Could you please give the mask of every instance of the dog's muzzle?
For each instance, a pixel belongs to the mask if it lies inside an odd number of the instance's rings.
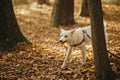
[[[66,41],[64,41],[60,40],[60,43],[64,44]]]

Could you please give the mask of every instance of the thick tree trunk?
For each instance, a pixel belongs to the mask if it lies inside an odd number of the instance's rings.
[[[0,3],[0,50],[8,50],[18,43],[19,42],[25,42],[30,44],[30,42],[24,37],[19,28],[18,25],[16,18],[14,13],[12,4],[12,0],[1,0]]]
[[[106,45],[105,40],[103,22],[103,15],[101,3],[101,0],[96,0],[98,1],[94,0],[88,0],[88,4],[90,15],[91,20],[92,32],[92,40],[93,50],[95,63],[96,69],[96,76],[97,80],[115,80],[115,76],[111,68],[107,53]]]
[[[52,14],[51,21],[52,26],[58,27],[56,26],[60,25],[67,25],[74,24],[75,23],[74,18],[74,0],[55,0],[54,6]]]
[[[83,0],[82,3],[82,7],[81,11],[80,16],[89,16],[88,5],[87,1],[89,0]]]

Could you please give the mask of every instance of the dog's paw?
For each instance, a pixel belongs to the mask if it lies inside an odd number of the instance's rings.
[[[66,67],[66,65],[62,65],[61,68],[61,69],[65,69]]]
[[[79,66],[83,67],[86,63],[87,62],[81,62],[81,65]]]
[[[81,66],[82,68],[84,65],[84,63],[82,63]]]
[[[66,66],[62,65],[61,68],[64,69],[65,67]]]

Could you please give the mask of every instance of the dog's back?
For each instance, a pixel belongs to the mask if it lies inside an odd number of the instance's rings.
[[[84,30],[85,30],[88,35],[92,38],[91,30],[91,26],[87,26],[81,29]],[[108,42],[108,33],[106,32],[106,28],[107,24],[108,23],[104,22],[104,30],[106,43]],[[88,37],[87,36],[86,39],[88,43],[89,41]]]

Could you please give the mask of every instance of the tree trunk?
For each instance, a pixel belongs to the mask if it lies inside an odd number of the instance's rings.
[[[115,76],[111,68],[107,53],[106,45],[105,40],[103,20],[103,15],[101,3],[101,0],[96,0],[98,1],[94,0],[88,0],[88,4],[91,21],[92,31],[92,40],[93,50],[95,63],[96,69],[96,79],[99,80],[115,80]]]
[[[38,0],[38,4],[48,4],[49,6],[49,0]]]
[[[89,16],[88,5],[87,1],[89,0],[82,0],[82,7],[81,11],[80,16]]]
[[[56,26],[60,25],[67,25],[74,24],[75,23],[74,18],[74,0],[55,0],[54,5],[54,7],[52,13],[51,22],[52,26],[58,27]]]
[[[24,37],[19,28],[18,25],[14,12],[12,4],[12,0],[1,0],[0,5],[0,50],[6,50],[4,51],[9,50],[11,49],[9,48],[11,48],[19,42],[25,42],[30,44],[30,42]]]

